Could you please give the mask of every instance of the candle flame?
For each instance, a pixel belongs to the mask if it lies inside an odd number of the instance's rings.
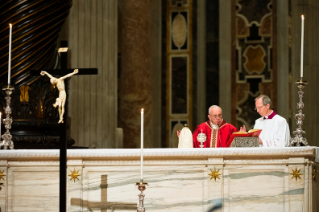
[[[304,15],[301,15],[301,17],[304,21]]]
[[[12,27],[12,24],[10,22],[9,26]]]
[[[141,110],[142,114],[144,111],[143,107]]]

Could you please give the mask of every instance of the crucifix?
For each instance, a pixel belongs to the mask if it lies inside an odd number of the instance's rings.
[[[87,68],[67,69],[67,52],[68,50],[67,45],[67,41],[61,41],[61,48],[59,49],[61,65],[60,68],[62,69],[43,70],[41,75],[46,73],[50,73],[51,79],[53,78],[57,80],[56,84],[60,94],[56,101],[55,105],[59,106],[59,113],[63,117],[59,116],[60,132],[60,173],[59,206],[60,212],[67,212],[67,183],[66,179],[67,173],[66,167],[67,159],[67,117],[66,119],[67,111],[67,106],[64,111],[66,112],[62,113],[62,108],[61,106],[65,104],[66,100],[67,82],[67,77],[74,75],[74,74],[79,75],[98,75],[98,68]],[[32,70],[30,74],[32,76],[39,76],[41,72],[40,70]],[[77,73],[74,73],[74,70],[77,70]],[[60,78],[56,76],[65,76]],[[59,81],[60,79],[60,84],[58,85]],[[61,83],[63,80],[63,86]],[[65,98],[63,97],[65,93]],[[61,108],[61,114],[60,112]]]
[[[63,117],[65,108],[66,96],[65,85],[64,80],[69,77],[73,76],[73,75],[78,73],[78,69],[74,69],[74,72],[58,78],[54,77],[45,71],[41,71],[41,73],[40,73],[42,76],[47,75],[50,79],[50,81],[54,88],[56,86],[59,91],[59,96],[60,97],[56,98],[56,102],[52,105],[55,107],[58,107],[59,113],[59,119],[58,123],[63,123]]]

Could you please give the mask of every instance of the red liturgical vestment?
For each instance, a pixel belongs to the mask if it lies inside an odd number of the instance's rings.
[[[200,143],[197,139],[198,134],[202,132],[202,133],[206,134],[206,140],[207,141],[203,142],[204,146],[203,148],[211,148],[222,147],[226,147],[226,144],[233,132],[237,132],[238,130],[232,125],[228,123],[227,123],[223,120],[218,131],[218,129],[214,130],[212,126],[210,120],[207,121],[197,126],[193,133],[193,147],[196,148],[200,148]]]

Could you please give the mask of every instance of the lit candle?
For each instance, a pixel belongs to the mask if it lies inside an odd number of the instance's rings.
[[[144,114],[144,110],[142,107],[141,114],[141,182],[143,179],[143,122]]]
[[[304,15],[301,16],[302,20],[301,35],[301,54],[300,69],[300,77],[303,78],[303,55],[304,39]]]
[[[9,54],[8,69],[8,85],[10,85],[11,81],[11,51],[12,35],[12,24],[9,24]]]

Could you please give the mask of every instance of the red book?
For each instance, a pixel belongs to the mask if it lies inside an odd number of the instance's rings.
[[[226,145],[226,147],[229,147],[233,141],[235,137],[259,137],[260,133],[261,133],[262,129],[253,129],[246,132],[234,132],[231,136]]]

